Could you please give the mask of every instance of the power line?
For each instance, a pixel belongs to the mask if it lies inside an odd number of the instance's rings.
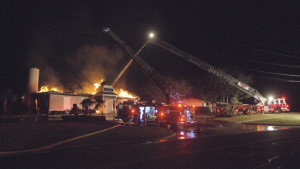
[[[300,80],[292,80],[286,79],[274,78],[265,76],[255,75],[256,76],[265,78],[279,81],[285,82],[296,83],[300,83]]]
[[[272,54],[282,56],[293,58],[300,59],[300,57],[289,55],[276,52],[266,50],[254,48],[255,47],[250,47],[243,45],[244,46],[248,48],[251,48],[258,51],[262,51],[263,52]]]
[[[300,69],[300,66],[290,65],[286,65],[274,63],[267,62],[257,61],[245,59],[239,59],[241,60],[257,63],[259,63],[271,65],[284,67],[288,67],[293,68]]]
[[[256,70],[248,70],[246,71],[259,72],[269,74],[279,75],[286,76],[299,77],[300,77],[300,75],[287,74],[279,73],[271,72]]]

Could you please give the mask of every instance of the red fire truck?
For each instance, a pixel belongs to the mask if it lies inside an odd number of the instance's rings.
[[[170,127],[175,129],[180,125],[184,125],[188,124],[193,123],[194,112],[194,107],[187,106],[182,103],[174,103],[176,104],[171,104],[167,105],[163,104],[164,105],[158,105],[156,108],[157,112],[156,113],[156,121],[159,127],[160,126],[165,126]]]
[[[285,112],[291,111],[289,109],[289,105],[286,103],[285,98],[282,98],[274,99],[270,97],[268,100],[265,100],[264,104],[250,105],[252,104],[244,104],[239,106],[235,106],[235,112],[239,114],[252,114],[258,112],[272,112],[276,113]]]
[[[225,81],[230,85],[250,96],[251,96],[260,102],[260,106],[252,105],[246,105],[240,108],[237,108],[237,111],[245,110],[249,110],[253,111],[253,109],[257,111],[267,112],[269,111],[274,112],[289,111],[289,107],[286,103],[284,99],[268,99],[263,96],[255,89],[243,83],[239,80],[224,72],[220,70],[201,60],[197,57],[191,55],[179,49],[164,41],[160,40],[156,38],[152,38],[147,41],[148,42],[164,49],[176,55],[202,69],[212,74]],[[147,74],[151,76],[155,83],[160,87],[168,99],[171,95],[174,96],[172,92],[174,88],[157,72],[146,62],[139,56],[139,52],[136,53],[123,41],[109,28],[104,28],[104,32],[106,33],[113,39],[126,51],[128,55],[142,67]],[[223,106],[219,110],[225,111],[224,110]]]
[[[264,105],[257,105],[257,107],[258,111],[265,112],[276,112],[274,113],[284,112],[291,111],[289,110],[289,106],[286,102],[285,98],[281,98],[275,99],[269,98],[269,99],[265,101]]]

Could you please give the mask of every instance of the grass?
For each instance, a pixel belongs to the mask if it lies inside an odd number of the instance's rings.
[[[228,117],[216,118],[213,120],[224,121],[225,121],[237,123],[258,124],[273,125],[291,125],[300,126],[300,113],[282,113],[278,114],[265,114],[249,115],[245,115],[232,117]]]

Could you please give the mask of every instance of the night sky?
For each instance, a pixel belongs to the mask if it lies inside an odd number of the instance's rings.
[[[172,0],[151,1],[137,0],[129,1],[125,0],[89,1],[57,1],[45,0],[43,1],[13,1],[1,2],[1,37],[2,41],[1,70],[1,88],[10,88],[20,95],[26,91],[28,68],[33,64],[38,66],[41,70],[41,84],[47,84],[55,81],[55,85],[63,86],[66,90],[75,90],[83,86],[83,81],[94,81],[87,74],[94,71],[91,76],[95,79],[103,77],[110,82],[130,59],[108,36],[102,33],[103,27],[109,26],[126,42],[136,51],[145,42],[148,31],[154,31],[159,38],[189,53],[210,64],[227,72],[237,71],[242,72],[253,77],[254,82],[251,86],[259,91],[263,96],[286,97],[293,110],[300,110],[300,45],[300,3],[296,1],[197,1],[190,0],[180,1]],[[196,92],[201,88],[207,88],[207,84],[210,74],[155,46],[148,45],[140,55],[165,77],[189,80]],[[138,65],[134,63],[120,82],[120,85],[138,95],[140,94],[144,85],[153,84]],[[269,72],[299,76],[286,76],[273,74]],[[201,97],[194,92],[194,97]],[[294,80],[294,82],[285,80]]]

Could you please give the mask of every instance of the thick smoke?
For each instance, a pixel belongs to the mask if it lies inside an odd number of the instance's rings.
[[[104,45],[95,44],[93,45],[81,45],[72,50],[64,50],[64,46],[61,46],[61,51],[57,52],[53,46],[53,40],[41,33],[36,36],[33,42],[31,52],[27,62],[28,66],[35,65],[40,68],[40,86],[47,85],[50,87],[57,87],[61,90],[66,91],[80,93],[92,93],[94,89],[93,83],[100,83],[102,79],[111,82],[118,72],[122,64],[120,62],[124,55],[123,51],[118,47],[108,47]]]
[[[101,79],[111,81],[112,77],[117,73],[116,69],[119,67],[118,63],[123,56],[123,51],[119,48],[115,48],[111,49],[107,47],[103,46],[95,45],[87,45],[81,47],[71,55],[66,58],[67,64],[74,72],[69,75],[77,78],[71,81],[71,83],[67,83],[67,87],[73,91],[78,92],[87,92],[95,90],[94,89],[93,83],[100,83]]]
[[[55,86],[61,88],[59,89],[63,90],[63,86],[60,80],[59,81],[58,73],[50,62],[50,58],[54,57],[54,55],[50,47],[50,42],[47,36],[40,32],[41,33],[37,33],[30,47],[32,49],[29,54],[29,56],[27,59],[27,67],[29,67],[33,65],[37,66],[40,70],[39,86],[47,85],[53,87]]]

